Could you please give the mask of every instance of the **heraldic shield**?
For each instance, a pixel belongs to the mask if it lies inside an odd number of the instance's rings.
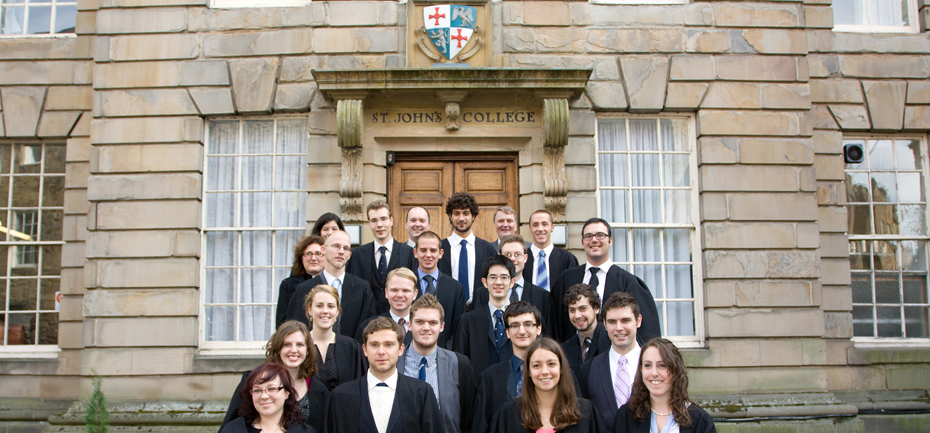
[[[424,22],[427,35],[437,49],[448,59],[453,59],[467,44],[474,32],[477,13],[476,7],[457,5],[431,5],[424,8]]]

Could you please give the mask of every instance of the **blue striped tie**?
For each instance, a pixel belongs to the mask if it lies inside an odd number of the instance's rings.
[[[545,290],[549,291],[548,273],[545,260],[546,254],[544,250],[540,250],[538,261],[537,272],[537,285]]]

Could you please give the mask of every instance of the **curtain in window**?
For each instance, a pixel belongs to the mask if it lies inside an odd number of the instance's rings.
[[[842,25],[900,26],[908,26],[908,0],[833,0],[834,24]]]

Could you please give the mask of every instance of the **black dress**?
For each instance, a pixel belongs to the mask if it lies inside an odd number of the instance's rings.
[[[361,377],[367,369],[367,361],[362,355],[361,345],[354,339],[336,333],[336,341],[328,346],[325,360],[317,347],[317,363],[318,371],[314,378],[323,384],[330,391],[339,385]]]
[[[520,403],[523,398],[518,398],[505,403],[495,416],[490,426],[489,433],[533,433],[535,432],[523,426],[521,413],[522,407]],[[588,400],[582,398],[578,398],[578,408],[582,415],[582,419],[578,423],[557,431],[568,433],[606,433],[605,428],[599,414],[593,404]]]
[[[244,418],[239,417],[233,420],[221,428],[220,433],[257,433],[261,431],[253,427],[251,423],[247,423]],[[287,432],[292,433],[317,433],[318,430],[314,429],[314,427],[298,423],[294,423],[288,427]]]

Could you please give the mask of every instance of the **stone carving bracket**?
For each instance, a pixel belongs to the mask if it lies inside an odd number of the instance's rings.
[[[361,188],[362,180],[363,106],[362,99],[346,99],[337,101],[337,141],[342,153],[341,177],[340,186],[340,206],[343,219],[349,221],[362,221],[362,192]]]
[[[567,178],[565,172],[565,148],[568,143],[569,119],[569,107],[567,99],[544,99],[543,113],[545,121],[544,138],[544,158],[543,162],[544,180],[544,206],[552,215],[555,222],[563,222],[565,218],[565,211],[567,204]]]

